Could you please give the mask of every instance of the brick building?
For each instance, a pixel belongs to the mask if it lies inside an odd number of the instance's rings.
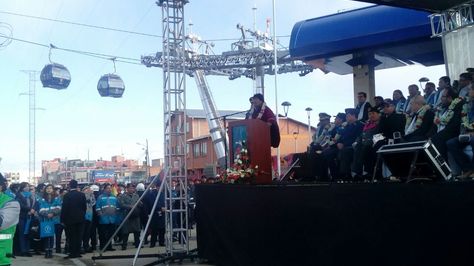
[[[207,176],[214,176],[218,172],[216,155],[210,134],[204,110],[196,110],[187,110],[188,114],[186,125],[186,136],[187,140],[186,149],[186,161],[189,178],[199,177],[203,174]],[[279,124],[281,140],[280,145],[280,154],[282,158],[288,154],[302,152],[306,151],[311,139],[312,134],[309,134],[307,124],[287,117],[279,117]],[[238,115],[227,118],[227,122],[246,118],[243,113]],[[237,111],[219,111],[220,115],[235,113]],[[272,156],[276,156],[277,150],[272,148]],[[316,129],[312,127],[312,132]]]

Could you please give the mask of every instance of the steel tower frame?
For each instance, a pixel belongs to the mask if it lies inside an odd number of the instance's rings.
[[[165,213],[166,233],[166,251],[169,256],[189,253],[188,208],[187,178],[186,155],[186,132],[188,127],[186,121],[186,93],[185,34],[184,7],[188,0],[158,0],[156,4],[162,8],[162,26],[163,40],[162,44],[163,68],[163,105],[164,141],[165,175],[163,179],[165,186],[165,201],[166,209]]]
[[[37,111],[36,102],[36,87],[37,77],[36,77],[39,72],[34,70],[22,70],[22,72],[28,74],[29,78],[29,93],[22,93],[19,95],[28,95],[29,97],[29,157],[29,170],[28,181],[30,184],[35,183],[35,178],[36,162],[35,158],[36,152],[35,150],[36,146],[36,109]]]

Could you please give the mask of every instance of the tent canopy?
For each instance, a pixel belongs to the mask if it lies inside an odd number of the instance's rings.
[[[292,58],[299,59],[311,63],[321,69],[341,74],[347,74],[352,72],[352,63],[348,62],[354,53],[374,53],[377,64],[376,69],[388,68],[418,63],[428,66],[444,63],[441,40],[437,38],[431,38],[431,27],[429,17],[430,13],[422,11],[386,6],[371,6],[364,8],[307,20],[296,23],[292,30],[290,42],[290,54]]]
[[[468,1],[464,0],[419,0],[415,1],[411,0],[356,0],[362,2],[372,3],[380,5],[387,5],[399,7],[409,8],[429,11],[432,12],[440,12],[446,10],[455,6],[461,5],[463,3]]]

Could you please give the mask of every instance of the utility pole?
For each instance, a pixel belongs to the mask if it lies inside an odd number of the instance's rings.
[[[147,169],[147,181],[150,180],[150,161],[149,152],[148,139],[146,139],[146,161],[147,167],[146,165]]]

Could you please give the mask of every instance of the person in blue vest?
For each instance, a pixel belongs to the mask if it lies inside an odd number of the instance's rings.
[[[61,201],[57,197],[54,191],[53,185],[49,184],[44,189],[43,197],[39,199],[39,209],[38,211],[40,219],[40,226],[42,231],[45,228],[51,226],[51,236],[46,236],[42,237],[43,244],[45,252],[45,258],[52,258],[52,253],[54,245],[54,236],[55,224],[58,224],[61,211]]]
[[[112,189],[110,184],[105,184],[104,187],[103,192],[98,198],[96,202],[96,208],[97,214],[99,218],[99,233],[100,249],[104,251],[104,248],[109,251],[115,251],[111,245],[105,246],[107,242],[112,236],[114,232],[117,217],[118,205],[117,198],[111,193]]]
[[[56,224],[55,225],[55,245],[56,253],[61,253],[62,249],[61,248],[61,241],[64,229],[64,226],[60,223]],[[67,192],[67,190],[62,188],[59,188],[55,189],[56,198],[61,206],[62,206],[62,200],[64,196]],[[67,242],[65,245],[65,252],[67,249]]]
[[[0,173],[0,265],[11,265],[11,257],[13,257],[13,240],[17,223],[19,222],[20,207],[19,203],[11,197],[4,193],[7,188],[7,180]]]
[[[36,201],[32,198],[29,189],[29,184],[26,182],[22,182],[16,195],[16,199],[20,205],[20,210],[19,221],[17,225],[18,234],[17,235],[19,240],[20,246],[20,256],[30,257],[32,256],[29,251],[30,250],[29,231],[30,224],[32,219],[36,213],[35,209],[35,205]]]
[[[85,186],[82,190],[86,197],[87,209],[86,208],[84,229],[82,242],[83,252],[85,253],[92,252],[91,248],[90,247],[89,241],[91,237],[91,228],[93,217],[93,209],[95,204],[95,198],[92,190],[90,186]]]

